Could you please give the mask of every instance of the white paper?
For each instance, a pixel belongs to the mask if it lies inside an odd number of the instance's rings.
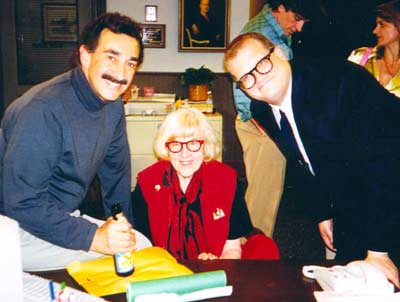
[[[4,216],[0,215],[0,242],[2,242],[2,248],[0,260],[1,273],[0,274],[0,301],[5,301],[22,302],[23,300],[22,268],[22,261],[20,243],[19,225],[16,221]]]
[[[342,293],[323,291],[318,291],[314,292],[315,299],[319,302],[400,302],[400,293],[392,294],[374,294],[352,293],[350,292],[346,293]]]
[[[233,290],[232,286],[222,286],[224,287],[219,287],[206,289],[197,291],[191,293],[185,294],[181,296],[184,300],[185,302],[201,300],[208,299],[216,297],[230,296],[231,295]]]
[[[230,296],[233,290],[232,286],[222,286],[224,287],[219,287],[206,289],[197,291],[191,293],[180,295],[173,293],[167,293],[147,294],[141,295],[136,297],[134,301],[137,302],[152,302],[156,301],[171,302],[186,302],[202,300],[218,297],[226,296]]]

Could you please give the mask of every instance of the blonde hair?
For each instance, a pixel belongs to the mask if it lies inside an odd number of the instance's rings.
[[[204,140],[204,145],[203,149],[204,161],[209,161],[217,158],[221,151],[221,143],[216,132],[209,123],[203,113],[201,113],[197,108],[181,108],[169,114],[164,121],[159,130],[156,137],[153,149],[157,158],[162,159],[169,160],[169,153],[165,144],[170,141],[177,139],[175,138],[194,137],[200,140]]]
[[[254,32],[250,32],[248,33],[242,34],[238,36],[229,44],[224,57],[224,66],[225,70],[229,72],[228,67],[227,69],[228,64],[231,60],[236,58],[236,57],[240,51],[249,41],[250,40],[254,40],[259,42],[264,45],[267,50],[272,48],[275,45],[263,35],[259,33]]]

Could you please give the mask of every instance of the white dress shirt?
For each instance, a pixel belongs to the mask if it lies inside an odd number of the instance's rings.
[[[292,81],[290,81],[288,89],[283,101],[280,106],[274,105],[270,105],[272,109],[274,116],[279,127],[280,127],[280,122],[281,118],[280,109],[284,112],[288,120],[293,132],[295,139],[304,161],[308,164],[311,173],[315,176],[315,174],[310,161],[303,144],[294,118],[291,98],[292,88]]]

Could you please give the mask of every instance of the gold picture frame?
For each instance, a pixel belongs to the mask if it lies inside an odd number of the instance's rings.
[[[211,0],[207,1],[197,0],[180,0],[179,11],[179,52],[225,52],[229,41],[230,17],[230,0]],[[208,11],[206,5],[208,2]]]

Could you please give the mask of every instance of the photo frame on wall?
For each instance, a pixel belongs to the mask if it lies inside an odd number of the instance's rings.
[[[142,38],[143,44],[145,48],[165,48],[165,24],[140,24],[140,25],[142,29]]]
[[[145,5],[145,21],[148,22],[157,22],[157,6],[155,5]]]
[[[44,3],[41,5],[42,21],[43,42],[47,43],[48,42],[52,43],[53,42],[76,43],[78,40],[78,30],[77,9],[76,5],[72,4],[58,4]]]
[[[179,11],[179,52],[224,52],[226,49],[229,42],[230,14],[230,0],[180,0]]]

